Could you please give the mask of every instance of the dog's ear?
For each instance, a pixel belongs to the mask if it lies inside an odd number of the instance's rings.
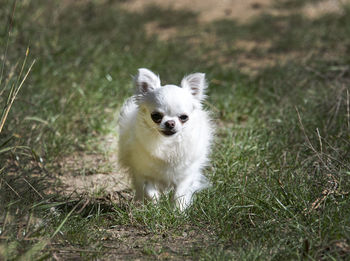
[[[145,68],[141,68],[139,69],[138,70],[138,74],[134,77],[134,81],[136,86],[136,92],[139,94],[144,94],[153,90],[157,88],[161,87],[160,78],[151,71]]]
[[[187,89],[195,98],[199,100],[203,100],[206,96],[205,95],[205,91],[208,86],[208,85],[205,78],[205,74],[203,73],[195,73],[184,77],[181,82],[181,86],[183,89]]]

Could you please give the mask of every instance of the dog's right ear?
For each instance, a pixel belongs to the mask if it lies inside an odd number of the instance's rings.
[[[161,88],[161,83],[159,78],[160,77],[156,75],[151,71],[145,68],[141,68],[139,69],[138,70],[138,74],[134,77],[134,81],[136,86],[136,90],[137,94],[145,94],[157,88]]]
[[[181,87],[184,89],[188,90],[194,97],[200,101],[201,101],[206,97],[205,92],[208,86],[207,82],[205,78],[205,74],[203,73],[196,73],[185,76],[182,80],[181,83]]]

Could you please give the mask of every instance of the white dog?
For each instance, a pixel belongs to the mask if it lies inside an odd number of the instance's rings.
[[[168,85],[162,86],[159,77],[149,70],[141,68],[135,78],[136,94],[127,100],[121,110],[119,122],[119,156],[121,165],[128,169],[136,194],[135,198],[142,201],[145,197],[152,200],[157,201],[161,193],[174,189],[174,193],[176,205],[180,210],[184,210],[191,204],[193,195],[197,191],[207,187],[208,183],[201,170],[208,164],[208,158],[213,134],[213,130],[208,112],[204,111],[201,103],[204,99],[207,86],[204,73],[195,73],[184,77],[181,83],[181,87],[174,85]]]

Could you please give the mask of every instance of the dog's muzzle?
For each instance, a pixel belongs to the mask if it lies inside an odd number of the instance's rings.
[[[164,123],[166,124],[164,124],[166,128],[165,129],[165,130],[160,131],[166,136],[170,136],[175,134],[176,133],[175,126],[175,122],[174,120],[170,120],[166,122]]]
[[[170,136],[175,134],[177,132],[174,130],[162,130],[161,133],[166,136]]]

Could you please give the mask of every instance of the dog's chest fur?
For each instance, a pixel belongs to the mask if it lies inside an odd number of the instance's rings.
[[[130,162],[137,172],[141,172],[144,176],[157,179],[172,179],[181,174],[191,163],[196,153],[187,149],[191,142],[191,140],[187,137],[179,136],[176,140],[172,140],[168,142],[164,142],[164,140],[160,140],[151,133],[145,139],[145,133],[144,133],[141,141],[137,136],[133,145],[134,149],[130,150]]]

